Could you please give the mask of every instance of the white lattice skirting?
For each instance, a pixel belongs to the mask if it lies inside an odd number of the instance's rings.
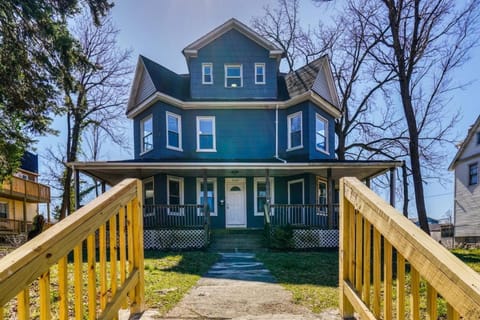
[[[331,230],[309,229],[293,229],[293,242],[296,249],[324,248],[333,248],[338,247],[339,243],[339,230]]]
[[[144,230],[144,249],[157,249],[161,250],[168,249],[193,249],[207,247],[205,229],[161,229],[159,230]]]

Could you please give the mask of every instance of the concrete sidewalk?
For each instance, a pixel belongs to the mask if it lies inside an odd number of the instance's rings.
[[[333,310],[322,314],[313,314],[307,309],[292,302],[292,295],[278,284],[268,270],[255,257],[254,253],[223,253],[221,259],[213,265],[207,274],[203,276],[184,298],[168,313],[162,317],[154,310],[148,310],[139,319],[243,319],[278,319],[283,320],[308,319],[317,319],[332,320],[341,319],[337,310]]]

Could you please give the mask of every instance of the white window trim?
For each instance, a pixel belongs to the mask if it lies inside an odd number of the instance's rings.
[[[143,180],[142,179],[143,197],[143,203],[145,203],[145,189],[146,191],[145,184],[151,182],[152,182],[153,190],[153,205],[155,205],[155,183],[154,176],[151,177]],[[154,215],[153,210],[151,215],[150,213],[148,216],[150,216]],[[148,215],[143,214],[146,216]]]
[[[305,185],[303,177],[302,179],[300,179],[288,181],[288,203],[291,204],[290,196],[290,186],[291,184],[300,183],[301,181],[302,185],[302,204],[305,204]]]
[[[255,84],[266,84],[266,70],[265,63],[255,63],[254,68],[254,73],[255,79],[254,77]],[[257,67],[262,67],[263,69],[263,82],[257,82]]]
[[[216,152],[216,129],[215,116],[197,116],[196,125],[197,145],[197,147],[196,152]],[[211,149],[201,149],[200,146],[200,121],[203,120],[212,120],[212,124],[213,144],[213,148]]]
[[[243,65],[241,64],[225,64],[224,66],[225,82],[224,80],[225,88],[239,88],[243,87]],[[240,69],[240,76],[238,77],[227,77],[227,68],[230,67],[239,67]],[[240,85],[239,87],[235,87],[231,86],[232,87],[227,86],[227,79],[230,78],[240,78]]]
[[[180,205],[184,205],[184,179],[180,177],[171,176],[167,176],[167,205],[170,205],[170,199],[169,201],[170,196],[169,183],[170,181],[174,181],[179,182],[180,201]],[[170,208],[167,210],[167,214],[173,216],[183,216],[186,214],[183,210],[180,212],[171,211]]]
[[[317,147],[317,143],[316,139],[317,137],[316,124],[315,122],[315,145],[316,150],[317,150],[328,155],[330,154],[329,151],[329,130],[328,125],[329,123],[327,119],[320,115],[321,114],[316,113],[316,117],[315,121],[318,119],[319,120],[325,123],[325,150],[322,149]]]
[[[329,189],[328,180],[322,177],[317,177],[316,182],[316,197],[315,202],[318,206],[319,205],[321,204],[318,202],[319,184],[321,182],[325,184],[326,188],[327,197],[326,202],[328,207],[328,199]],[[326,211],[322,211],[318,212],[317,210],[317,215],[324,214],[326,214]]]
[[[202,84],[213,84],[213,64],[211,63],[202,63]],[[205,67],[206,67],[209,66],[210,68],[210,73],[211,71],[210,77],[211,75],[211,80],[210,82],[206,82],[205,79]]]
[[[217,204],[218,200],[217,185],[217,178],[207,178],[207,183],[213,183],[214,195],[214,200],[215,198],[213,211],[210,211],[210,216],[217,216],[218,214]],[[203,178],[197,178],[197,203],[201,205],[203,204],[201,203],[200,202],[201,196],[203,192]],[[203,216],[199,208],[198,211],[197,215],[199,216]]]
[[[286,152],[287,151],[291,151],[304,148],[303,147],[303,116],[302,111],[299,111],[294,113],[287,116],[287,127],[288,143]],[[299,115],[300,117],[300,130],[301,138],[300,145],[298,146],[292,147],[291,134],[291,121],[289,120]]]
[[[266,182],[266,178],[264,177],[255,177],[254,180],[254,216],[261,216],[265,215],[263,211],[259,212],[255,211],[257,210],[257,201],[258,203],[257,196],[257,183],[260,182]],[[271,202],[269,203],[273,204],[275,203],[274,198],[274,189],[275,191],[274,184],[274,179],[275,178],[271,177],[269,178],[270,182],[270,196]],[[273,215],[273,209],[271,209],[271,215]]]
[[[141,150],[140,155],[146,154],[154,149],[153,145],[154,143],[153,138],[154,134],[153,125],[153,117],[151,114],[147,116],[140,120],[140,146]],[[149,120],[152,120],[152,148],[147,150],[144,150],[144,137],[145,139],[144,132],[144,123]]]
[[[180,115],[166,111],[166,148],[169,149],[183,152],[182,145],[182,119],[181,115]],[[168,118],[170,116],[176,118],[178,122],[178,127],[179,143],[179,147],[171,146],[169,142],[169,132],[168,123],[169,125]]]

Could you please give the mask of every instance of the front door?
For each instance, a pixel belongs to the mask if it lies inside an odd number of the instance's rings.
[[[226,216],[226,227],[234,228],[237,227],[246,227],[247,222],[246,219],[246,183],[244,178],[233,178],[225,180],[226,196],[225,202]]]

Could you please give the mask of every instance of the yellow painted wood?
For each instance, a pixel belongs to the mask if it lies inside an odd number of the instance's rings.
[[[388,241],[384,241],[384,305],[383,312],[385,320],[392,320],[392,297],[393,299],[392,290],[393,286],[392,279],[393,275],[392,274],[392,246]]]
[[[376,317],[380,317],[381,305],[381,236],[377,229],[374,229],[373,236],[374,234],[373,243],[374,252],[373,267],[373,312]]]
[[[405,320],[405,295],[406,297],[405,288],[405,260],[401,254],[397,252],[397,282],[396,286],[397,292],[396,306],[397,316],[397,320]]]
[[[360,296],[362,292],[362,283],[363,269],[362,271],[363,263],[363,222],[361,214],[357,212],[356,216],[355,227],[355,288]]]
[[[126,231],[125,233],[126,228],[125,221],[126,211],[125,206],[122,206],[119,211],[119,234],[120,268],[120,285],[122,286],[126,279]],[[121,308],[127,308],[126,298]]]
[[[88,319],[92,320],[96,320],[96,292],[97,294],[96,287],[96,261],[95,234],[91,234],[87,239],[87,255],[88,277]]]
[[[375,316],[364,303],[361,298],[356,292],[354,288],[351,286],[349,282],[345,282],[343,286],[345,289],[346,298],[352,303],[353,307],[358,314],[360,315],[360,319],[374,320],[378,319]]]
[[[107,303],[107,272],[106,249],[106,226],[102,225],[99,229],[99,268],[100,274],[99,273],[100,292],[100,307],[103,311]]]
[[[129,275],[133,270],[134,266],[134,256],[136,253],[134,249],[134,245],[133,222],[133,214],[132,201],[131,201],[127,203],[127,247],[128,267],[128,271]],[[130,304],[131,302],[132,304],[134,300],[135,302],[135,292],[136,291],[132,290],[129,295]]]
[[[132,205],[133,207],[133,232],[135,257],[134,258],[134,268],[138,271],[139,277],[137,285],[135,287],[135,303],[132,305],[131,310],[132,314],[143,312],[145,308],[144,295],[145,288],[144,279],[144,251],[143,210],[142,197],[143,199],[143,193],[142,189],[143,185],[141,181],[137,181],[137,197],[133,199]]]
[[[442,297],[451,304],[465,318],[480,319],[480,275],[475,272],[417,227],[401,214],[355,178],[344,178],[343,180],[346,199],[352,203],[355,208],[359,209],[364,217],[404,256],[426,281],[432,285]]]
[[[3,320],[4,318],[4,308],[2,307],[0,307],[0,320]]]
[[[117,317],[118,311],[122,305],[122,301],[125,301],[129,292],[132,291],[135,286],[138,282],[139,274],[138,270],[134,270],[125,281],[118,289],[116,293],[111,300],[107,305],[105,309],[98,318],[100,320],[109,320]]]
[[[113,297],[116,293],[117,287],[117,275],[118,277],[117,270],[117,220],[116,215],[111,217],[109,224],[109,231],[110,263],[110,283],[111,293]]]
[[[82,242],[74,248],[74,302],[75,320],[83,320],[83,292],[82,288],[83,278],[83,269]]]
[[[348,207],[349,212],[348,237],[348,254],[350,263],[348,267],[348,280],[352,283],[354,283],[355,269],[355,211],[352,205]]]
[[[460,318],[460,317],[457,311],[449,304],[447,304],[447,320],[459,320]]]
[[[65,320],[68,319],[68,273],[67,266],[68,268],[67,259],[67,255],[59,260],[58,265],[58,276],[59,306],[59,311],[58,315],[61,320]]]
[[[29,288],[20,291],[17,296],[17,300],[18,318],[20,320],[25,320],[30,319],[30,295]]]
[[[427,319],[430,320],[437,320],[438,316],[437,307],[437,293],[436,291],[431,285],[427,284]]]
[[[412,267],[410,271],[411,292],[410,297],[411,301],[410,304],[411,312],[410,310],[412,320],[420,320],[420,277],[418,271],[416,270]]]
[[[363,300],[368,307],[370,306],[370,296],[371,296],[370,292],[371,288],[370,284],[371,280],[371,226],[368,221],[364,221],[364,252],[363,263],[364,261],[363,270],[363,276],[364,280],[363,289]]]
[[[40,319],[43,320],[47,320],[51,318],[51,313],[50,315],[51,310],[50,305],[50,272],[48,271],[39,278],[39,292],[40,298],[39,296],[40,302]]]
[[[136,196],[136,179],[126,179],[83,207],[37,236],[34,241],[30,241],[0,260],[0,305],[3,305],[16,295],[19,291],[26,287],[46,271],[62,257],[66,255],[81,241],[85,239],[91,230],[95,230],[117,212],[119,207]]]
[[[339,304],[340,312],[343,318],[352,317],[354,313],[353,307],[348,299],[345,294],[345,288],[344,284],[347,279],[348,281],[348,274],[349,266],[350,262],[348,254],[348,247],[349,235],[347,231],[349,230],[349,210],[348,206],[352,206],[348,202],[344,197],[340,197],[340,203],[339,226],[340,233],[339,242]],[[340,194],[343,194],[343,186],[344,185],[340,184]]]

